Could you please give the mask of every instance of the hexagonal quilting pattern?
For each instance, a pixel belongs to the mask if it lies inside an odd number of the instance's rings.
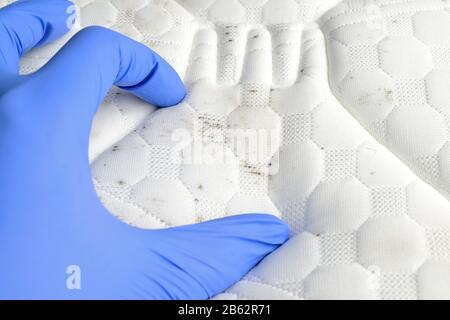
[[[330,69],[346,75],[330,77],[334,92],[347,109],[381,142],[402,159],[422,178],[433,185],[445,196],[450,199],[450,179],[446,172],[450,160],[449,154],[441,150],[450,137],[449,112],[450,100],[448,95],[450,56],[450,46],[448,34],[450,23],[449,2],[420,0],[413,3],[396,4],[394,0],[381,3],[361,4],[356,15],[351,3],[346,1],[321,19],[321,24],[326,36],[329,50]],[[367,53],[375,50],[378,54],[377,64],[366,63]],[[348,69],[341,71],[341,61],[361,60],[362,64],[347,63]],[[366,50],[359,50],[362,41]]]
[[[188,224],[193,220],[194,212],[194,202],[183,184],[179,181],[173,181],[166,179],[160,179],[148,177],[147,178],[135,185],[132,189],[130,195],[131,201],[147,211],[151,214],[157,216],[171,225]],[[172,194],[178,194],[178,201],[173,201]]]
[[[428,300],[450,300],[450,264],[447,262],[429,262],[422,267],[419,273],[418,279],[419,289],[421,293],[421,298]]]
[[[376,266],[390,272],[405,272],[414,273],[423,264],[427,256],[427,250],[423,235],[419,225],[409,218],[403,217],[374,218],[367,221],[359,231],[359,259],[362,264],[367,267]]]
[[[389,146],[397,146],[401,153],[417,157],[432,155],[436,154],[442,147],[448,139],[448,132],[442,115],[433,109],[422,106],[414,106],[401,106],[391,113],[386,120],[387,142]],[[404,119],[409,119],[405,123]]]
[[[292,239],[264,260],[256,269],[218,298],[289,299],[327,299],[448,298],[447,272],[450,259],[450,208],[448,201],[433,189],[439,187],[444,194],[450,190],[448,132],[449,126],[446,70],[450,64],[450,55],[443,28],[448,24],[448,4],[435,0],[404,1],[384,0],[382,10],[378,6],[364,7],[365,2],[345,1],[318,20],[316,16],[339,1],[200,0],[158,1],[75,0],[81,6],[82,24],[100,24],[123,32],[153,48],[168,60],[187,81],[188,99],[178,107],[156,111],[123,91],[115,89],[109,94],[94,124],[91,147],[92,169],[99,197],[110,211],[128,223],[145,228],[153,228],[190,223],[242,212],[268,212],[284,218],[291,227]],[[252,161],[236,155],[229,139],[239,129],[273,130],[273,140],[262,140],[269,156]],[[186,151],[202,145],[220,147],[233,161],[213,164],[202,161],[189,163]],[[22,70],[29,72],[41,66],[56,49],[35,50],[23,60]],[[424,184],[392,152],[398,154],[415,172],[433,183],[434,187]],[[321,33],[312,23],[317,19],[326,38],[329,69],[326,64],[325,42]],[[352,116],[391,150],[386,149],[374,141]],[[328,86],[328,77],[335,94],[351,113],[347,113],[335,99]]]
[[[325,267],[317,268],[305,282],[305,297],[309,299],[334,299],[338,297],[341,299],[366,299],[368,300],[375,299],[377,295],[372,274],[367,270],[356,264],[343,266]]]
[[[269,25],[273,24],[288,23],[292,23],[296,21],[298,9],[298,4],[293,0],[287,0],[282,4],[276,0],[270,0],[263,6],[263,20],[265,24]]]
[[[81,23],[83,27],[91,25],[100,25],[109,27],[113,25],[117,17],[117,10],[113,4],[108,1],[100,0],[95,0],[88,4],[82,8],[80,13],[81,17]],[[98,12],[102,12],[102,14],[98,16]]]
[[[136,13],[134,20],[134,24],[137,29],[141,32],[145,33],[149,31],[156,35],[160,35],[170,30],[174,22],[173,21],[170,13],[163,9],[161,6],[150,5],[143,8]]]
[[[380,64],[382,69],[391,76],[395,78],[423,78],[432,68],[432,57],[427,47],[422,43],[416,39],[407,37],[390,37],[384,39],[378,44],[378,48],[380,57]]]
[[[320,260],[319,254],[319,243],[318,238],[308,233],[303,233],[296,236],[290,240],[283,246],[283,250],[279,250],[274,252],[269,256],[256,268],[252,271],[251,275],[259,278],[263,281],[270,283],[284,282],[286,283],[298,281],[299,282],[309,275],[319,264]]]
[[[369,190],[361,183],[353,178],[346,181],[331,181],[320,184],[309,198],[306,214],[306,229],[316,234],[355,231],[362,225],[369,216],[370,212],[370,199]]]
[[[237,192],[239,180],[238,162],[230,150],[219,145],[214,146],[210,143],[203,146],[203,149],[217,151],[209,154],[211,159],[205,160],[208,164],[206,165],[202,163],[196,164],[197,163],[184,164],[181,173],[181,179],[188,188],[194,197],[202,198],[206,197],[222,203],[227,203],[233,195]]]
[[[430,45],[446,46],[446,47],[450,46],[450,12],[443,10],[437,11],[428,11],[418,12],[414,17],[414,24],[416,27],[415,31],[417,38],[424,42],[425,44]]]

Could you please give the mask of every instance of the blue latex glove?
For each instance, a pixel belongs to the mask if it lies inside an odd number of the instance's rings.
[[[47,43],[67,32],[68,6],[72,5],[64,0],[22,0],[0,10],[0,298],[65,299],[96,299],[103,298],[120,299],[149,298],[164,299],[204,299],[221,292],[237,281],[263,258],[286,240],[288,236],[287,226],[276,217],[260,214],[232,217],[191,226],[151,231],[134,228],[124,224],[109,214],[99,201],[92,184],[87,152],[92,119],[99,105],[112,85],[121,86],[149,102],[162,107],[177,104],[185,95],[184,86],[174,70],[149,48],[112,31],[97,27],[86,28],[80,32],[46,65],[39,72],[26,76],[18,76],[18,64],[20,56],[33,47]]]

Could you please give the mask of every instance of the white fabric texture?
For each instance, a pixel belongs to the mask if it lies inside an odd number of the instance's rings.
[[[112,28],[148,45],[169,61],[183,77],[188,87],[187,99],[175,108],[157,110],[120,89],[113,89],[97,115],[92,133],[90,150],[94,183],[105,206],[123,221],[144,228],[156,228],[193,223],[240,213],[272,213],[284,219],[291,227],[292,239],[264,260],[241,281],[216,298],[221,299],[450,299],[450,1],[438,0],[150,0],[75,0],[81,9],[80,27],[96,24]],[[240,129],[271,133],[262,157],[258,151],[232,148],[230,133]],[[22,72],[32,72],[45,63],[70,36],[32,52],[23,59]],[[227,157],[227,161],[191,161],[193,145],[200,146],[210,159]],[[180,129],[190,133],[191,138],[181,150],[172,138]],[[12,1],[0,1],[0,6]]]

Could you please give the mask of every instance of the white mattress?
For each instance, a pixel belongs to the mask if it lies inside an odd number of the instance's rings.
[[[432,0],[311,0],[78,0],[81,10],[81,26],[96,24],[110,27],[152,47],[170,62],[184,78],[188,87],[188,98],[175,109],[156,110],[118,88],[112,90],[95,120],[90,150],[94,180],[99,196],[110,211],[128,223],[145,228],[159,228],[196,222],[241,213],[273,213],[288,222],[292,233],[292,239],[268,257],[241,281],[216,298],[229,299],[450,299],[450,1]],[[250,129],[271,134],[261,148],[235,151],[229,138],[238,129]],[[32,52],[23,61],[22,72],[37,70],[66,40]],[[191,161],[192,146],[201,146],[211,160],[225,156],[228,161]],[[190,132],[191,140],[181,149],[172,134]]]

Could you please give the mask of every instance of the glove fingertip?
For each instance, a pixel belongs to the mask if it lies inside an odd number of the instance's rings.
[[[184,99],[186,95],[186,89],[181,79],[175,70],[162,58],[155,54],[155,65],[151,73],[147,77],[146,79],[139,84],[132,87],[121,87],[142,99],[160,108],[168,107],[176,105]]]
[[[195,225],[162,230],[158,232],[153,232],[148,244],[159,252],[166,262],[171,262],[165,269],[171,276],[161,280],[172,296],[182,299],[205,299],[219,294],[237,282],[254,267],[266,256],[283,244],[289,237],[289,230],[287,225],[275,216],[264,214],[248,214],[228,217]],[[175,275],[182,279],[175,288],[170,279]]]
[[[260,215],[263,223],[264,220],[267,224],[270,231],[270,235],[273,239],[273,243],[277,245],[280,245],[286,242],[289,238],[289,234],[290,232],[289,227],[286,222],[285,222],[277,217],[269,214],[262,214]]]

